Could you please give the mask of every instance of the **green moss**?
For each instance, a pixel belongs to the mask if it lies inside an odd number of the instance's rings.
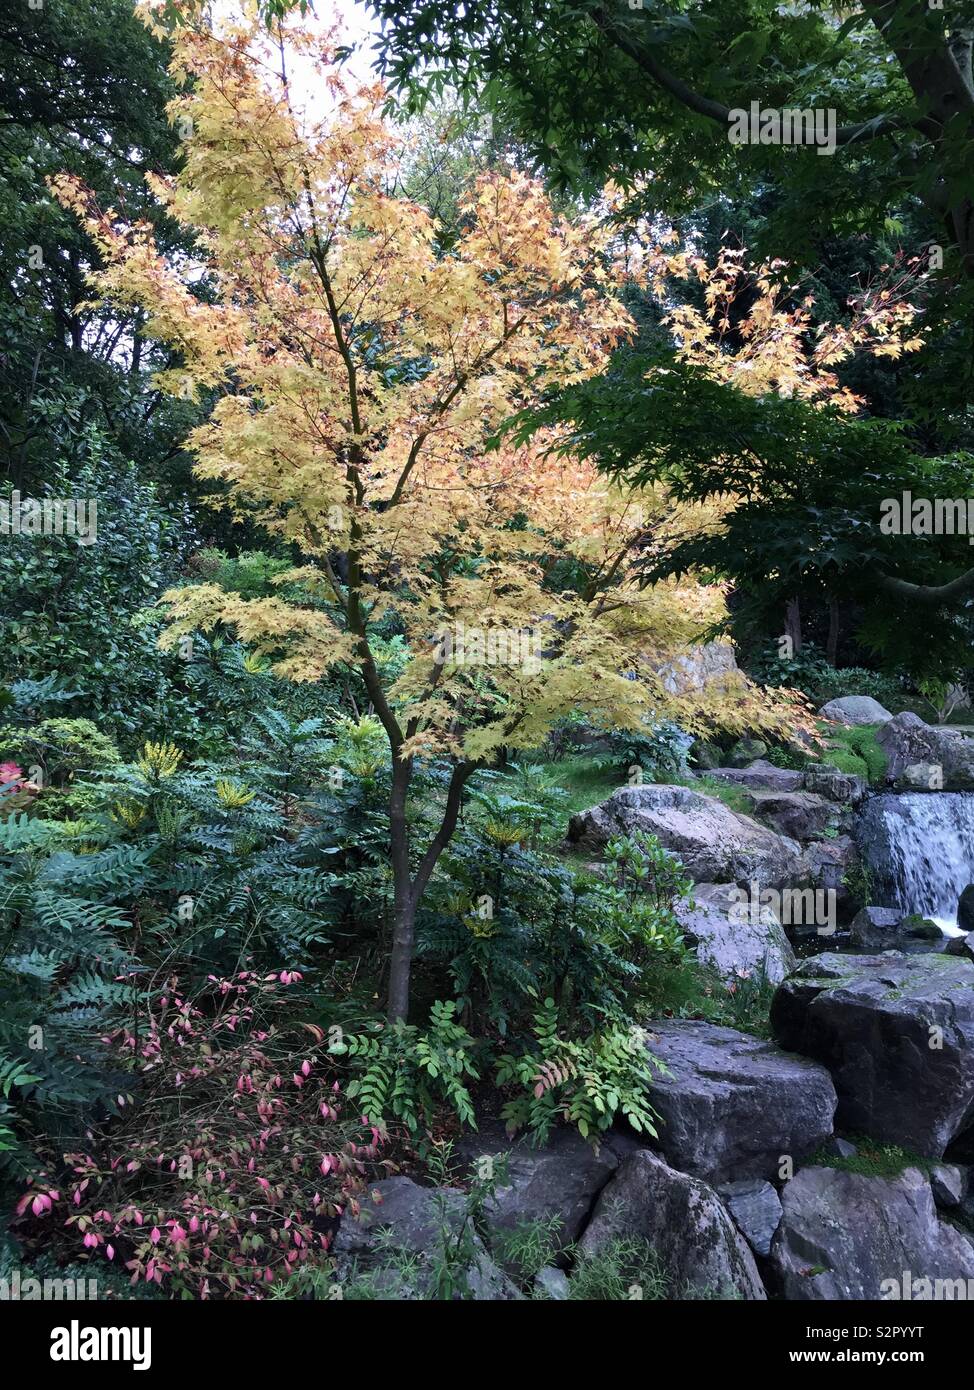
[[[901,929],[905,929],[910,935],[918,939],[933,940],[940,940],[942,936],[941,929],[936,923],[917,914],[913,914],[902,920]]]
[[[876,725],[850,726],[822,726],[829,740],[829,747],[822,753],[822,760],[841,771],[864,777],[872,784],[880,783],[885,775],[887,764],[886,754],[877,741],[876,735],[882,726]]]
[[[864,761],[856,755],[845,750],[828,749],[823,754],[823,760],[840,771],[866,778],[868,777],[868,769]]]

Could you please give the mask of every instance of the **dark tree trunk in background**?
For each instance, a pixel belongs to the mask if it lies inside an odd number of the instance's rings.
[[[785,621],[785,634],[791,641],[792,654],[796,655],[801,651],[802,643],[801,615],[799,601],[797,597],[789,601],[786,608]]]
[[[829,596],[828,603],[829,621],[826,651],[827,659],[832,666],[836,665],[837,650],[840,627],[840,607],[834,596]]]

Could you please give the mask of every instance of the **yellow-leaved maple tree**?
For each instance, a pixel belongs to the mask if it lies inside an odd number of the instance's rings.
[[[375,83],[348,89],[335,60],[335,40],[293,22],[275,33],[247,21],[212,32],[188,15],[173,35],[173,72],[187,84],[169,112],[187,133],[183,167],[175,180],[152,183],[171,216],[194,231],[200,262],[171,264],[159,255],[148,225],[129,225],[68,176],[54,182],[58,196],[81,215],[105,262],[92,278],[102,299],[144,309],[147,332],[177,350],[180,364],[159,377],[168,390],[217,388],[217,405],[189,439],[199,477],[220,482],[222,504],[257,523],[301,558],[279,581],[305,597],[244,599],[211,583],[177,588],[164,596],[173,617],[164,642],[224,623],[287,679],[315,682],[341,666],[358,668],[391,750],[390,841],[395,910],[388,1007],[390,1019],[406,1018],[417,905],[458,820],[466,781],[505,749],[538,747],[555,722],[574,710],[616,727],[643,728],[646,715],[678,715],[691,730],[711,718],[713,697],[673,696],[639,658],[645,650],[677,653],[712,621],[720,594],[689,582],[642,592],[633,562],[631,504],[584,461],[543,457],[544,439],[530,448],[486,447],[500,421],[550,387],[598,372],[632,324],[613,287],[619,273],[610,233],[593,218],[557,216],[539,183],[513,170],[482,176],[465,193],[460,241],[448,255],[438,252],[435,223],[422,206],[391,194],[404,137],[382,120],[383,89]],[[408,812],[417,761],[437,757],[449,762],[449,782],[429,841],[416,845]],[[741,679],[728,681],[720,715],[728,728],[787,728],[794,717]],[[378,631],[402,633],[410,656],[400,676],[390,680],[374,652]],[[291,54],[319,85],[318,115],[298,111],[287,76]]]

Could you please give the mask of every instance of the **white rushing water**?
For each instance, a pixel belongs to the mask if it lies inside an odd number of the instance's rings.
[[[974,882],[974,793],[970,792],[886,793],[872,799],[865,808],[860,833],[861,848],[882,896],[876,899],[936,921],[947,935],[962,935],[957,926],[957,903],[965,887]]]

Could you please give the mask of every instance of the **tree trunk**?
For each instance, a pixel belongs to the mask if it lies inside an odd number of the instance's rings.
[[[797,655],[801,650],[802,642],[801,618],[799,601],[797,597],[792,599],[787,603],[785,619],[785,635],[791,639],[792,655]]]
[[[839,605],[834,596],[830,595],[828,601],[829,623],[826,650],[827,659],[832,666],[836,665],[837,648],[840,628],[840,612]]]
[[[394,907],[393,912],[393,939],[391,955],[387,1014],[389,1021],[405,1020],[408,1014],[411,966],[414,942],[416,907],[410,870],[409,839],[406,811],[406,800],[412,769],[411,762],[394,759],[392,788],[390,799],[390,850],[393,878]]]
[[[411,966],[414,945],[416,913],[436,863],[456,829],[465,783],[480,765],[472,762],[455,764],[449,785],[442,821],[420,861],[415,876],[411,876],[409,834],[406,816],[407,795],[413,768],[411,759],[394,759],[392,790],[390,800],[390,836],[394,891],[394,917],[387,1014],[389,1021],[405,1020],[408,1016]]]
[[[411,966],[414,945],[416,906],[408,889],[401,896],[396,885],[393,927],[393,943],[390,961],[390,974],[387,1011],[388,1022],[405,1021],[408,1015],[409,1005]]]

